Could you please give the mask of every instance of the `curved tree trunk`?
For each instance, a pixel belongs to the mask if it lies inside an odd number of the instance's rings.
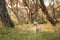
[[[6,1],[4,0],[0,0],[0,18],[3,26],[10,27],[12,27],[13,29],[14,25],[7,11],[6,5]]]
[[[48,21],[49,21],[54,25],[56,25],[56,22],[54,20],[49,14],[47,10],[45,5],[44,4],[43,0],[40,0],[41,8],[44,13],[46,16]]]

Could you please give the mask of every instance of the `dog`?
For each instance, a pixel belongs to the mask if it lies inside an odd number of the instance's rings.
[[[34,26],[36,27],[36,32],[42,32],[41,27],[42,26],[39,26],[38,22],[34,22]]]

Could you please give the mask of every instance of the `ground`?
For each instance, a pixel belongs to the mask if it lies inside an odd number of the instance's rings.
[[[60,27],[58,27],[58,25],[60,25],[59,23],[57,26],[52,26],[51,24],[48,25],[48,24],[40,24],[41,28],[42,28],[43,32],[40,33],[38,32],[39,33],[35,32],[35,29],[33,24],[28,24],[28,25],[27,24],[20,25],[15,27],[15,28],[0,27],[0,40],[60,40],[60,30],[57,30],[59,28],[60,29]],[[53,32],[54,30],[55,32]],[[53,31],[50,30],[53,30]],[[50,26],[49,26],[50,25]],[[57,28],[57,29],[56,28]],[[29,31],[28,31],[29,30]],[[56,30],[56,31],[55,31]]]
[[[58,31],[60,28],[60,23],[57,23],[56,26],[53,25],[49,23],[45,24],[39,24],[40,28],[41,26],[42,31],[52,31],[50,32]],[[27,31],[25,30],[30,31],[34,31],[35,32],[36,31],[36,27],[32,24],[24,24],[22,25],[17,25],[16,28],[23,30],[24,30]]]

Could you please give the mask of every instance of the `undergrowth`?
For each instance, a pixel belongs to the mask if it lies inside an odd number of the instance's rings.
[[[38,33],[34,32],[29,32],[31,31],[25,32],[22,31],[22,33],[20,29],[20,31],[16,30],[16,28],[9,28],[5,27],[7,28],[3,27],[0,27],[0,40],[60,40],[60,32],[43,32],[39,33],[38,31]]]

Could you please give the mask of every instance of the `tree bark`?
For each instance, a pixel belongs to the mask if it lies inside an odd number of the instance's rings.
[[[36,0],[35,9],[36,7],[35,14],[35,21],[37,21],[37,17],[38,11],[38,0]]]
[[[45,15],[46,15],[47,19],[47,20],[51,22],[51,24],[56,25],[56,22],[54,20],[49,14],[43,1],[44,0],[40,0],[40,3],[42,7],[41,8]]]
[[[32,14],[32,7],[30,6],[33,4],[29,5],[29,2],[27,2],[27,0],[23,0],[24,6],[27,6],[29,10],[29,13],[28,13],[29,24],[31,24],[32,23],[32,16],[34,15]],[[30,1],[28,0],[28,1]]]
[[[3,26],[8,27],[12,27],[13,29],[14,25],[7,11],[6,5],[6,1],[4,0],[0,0],[0,18]]]

